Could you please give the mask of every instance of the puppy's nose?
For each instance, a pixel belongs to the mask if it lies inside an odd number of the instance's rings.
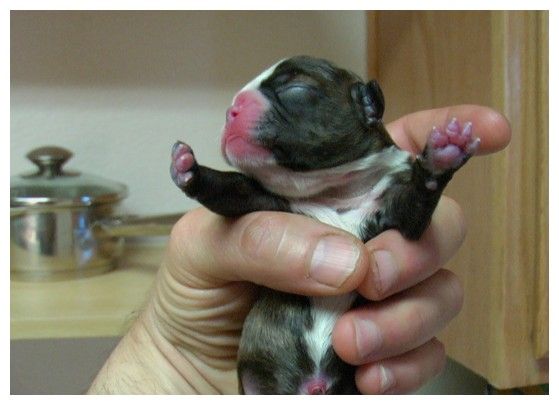
[[[230,121],[236,117],[237,117],[240,111],[240,109],[239,107],[234,105],[234,106],[229,107],[226,112],[226,120],[229,121]]]

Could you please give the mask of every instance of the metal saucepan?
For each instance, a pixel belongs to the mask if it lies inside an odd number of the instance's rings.
[[[38,168],[37,172],[11,177],[10,207],[10,234],[11,272],[12,278],[28,280],[52,280],[86,276],[101,273],[114,268],[123,250],[125,237],[168,235],[172,226],[182,214],[148,217],[114,217],[116,205],[127,195],[127,186],[98,177],[75,172],[65,171],[61,168],[73,153],[61,147],[47,146],[30,151],[27,156]]]

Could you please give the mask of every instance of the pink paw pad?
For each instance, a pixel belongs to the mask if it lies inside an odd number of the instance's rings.
[[[434,127],[430,133],[424,155],[427,166],[435,175],[450,169],[456,169],[463,165],[475,152],[478,148],[480,142],[480,138],[474,138],[472,134],[472,122],[467,122],[462,126],[457,119],[453,118],[444,129]]]
[[[184,187],[193,176],[192,169],[196,163],[195,160],[192,149],[187,145],[179,141],[177,141],[173,146],[172,150],[170,171],[172,179],[178,187]]]

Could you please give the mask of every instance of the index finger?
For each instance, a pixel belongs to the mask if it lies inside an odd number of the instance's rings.
[[[406,115],[386,125],[388,131],[398,146],[415,154],[421,153],[433,126],[445,126],[454,116],[462,123],[469,121],[473,123],[473,134],[482,141],[478,150],[478,154],[492,153],[504,148],[510,142],[511,130],[508,121],[503,115],[490,108],[477,105],[458,105],[447,107],[421,111]]]

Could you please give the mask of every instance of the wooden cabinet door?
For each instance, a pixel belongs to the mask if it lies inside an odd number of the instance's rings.
[[[464,310],[441,336],[450,356],[484,377],[499,389],[548,382],[548,60],[548,12],[473,11],[469,12],[368,12],[369,41],[368,46],[369,76],[379,80],[385,94],[387,121],[413,111],[461,103],[488,105],[503,113],[510,120],[513,136],[508,148],[494,155],[472,159],[454,178],[446,192],[464,207],[468,226],[468,236],[458,255],[447,266],[457,272],[465,287]]]

